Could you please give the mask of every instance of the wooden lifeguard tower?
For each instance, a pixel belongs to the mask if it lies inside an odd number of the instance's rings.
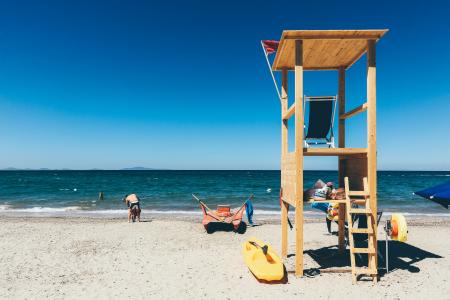
[[[388,30],[288,30],[283,32],[271,67],[273,71],[282,71],[281,106],[281,192],[282,256],[287,257],[288,236],[287,225],[288,204],[295,208],[296,251],[295,276],[303,276],[303,162],[305,156],[337,156],[339,161],[339,186],[344,187],[344,178],[349,177],[350,188],[347,185],[347,191],[352,190],[354,195],[363,196],[367,199],[367,209],[354,210],[354,213],[366,212],[372,221],[373,230],[372,249],[360,248],[350,249],[350,254],[361,253],[369,254],[367,273],[355,271],[354,256],[352,260],[352,271],[355,281],[357,274],[367,274],[377,280],[376,228],[377,208],[377,161],[376,138],[376,69],[375,46],[378,41]],[[338,147],[321,148],[315,147],[305,147],[304,138],[304,109],[303,105],[304,89],[303,76],[304,71],[319,71],[322,70],[336,70],[338,74]],[[365,103],[350,110],[346,110],[345,99],[345,79],[346,71],[365,54],[367,54],[367,99]],[[345,129],[346,120],[367,110],[367,148],[346,148]],[[338,242],[340,251],[345,249],[345,217],[346,201],[339,201],[339,235]],[[292,153],[288,151],[288,120],[295,116],[295,149]],[[288,105],[288,71],[295,72],[295,92],[293,104]],[[363,178],[368,178],[363,185]]]

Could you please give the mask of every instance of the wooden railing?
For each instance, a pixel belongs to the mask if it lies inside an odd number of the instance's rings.
[[[347,112],[340,115],[340,119],[343,120],[351,117],[358,114],[366,111],[367,109],[367,103],[365,103]]]

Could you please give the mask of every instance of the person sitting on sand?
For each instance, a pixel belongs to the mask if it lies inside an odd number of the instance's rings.
[[[141,212],[140,204],[140,200],[138,196],[136,194],[132,193],[133,194],[127,194],[123,199],[128,208],[128,222],[130,222],[132,214],[132,209],[136,206],[137,206],[138,212],[137,216],[139,223],[140,221],[140,210]]]

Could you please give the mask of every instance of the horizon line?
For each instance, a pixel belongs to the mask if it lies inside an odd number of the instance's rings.
[[[108,169],[95,168],[85,169],[56,168],[55,169],[51,168],[4,168],[0,169],[0,171],[4,171],[8,172],[15,171],[282,171],[279,169],[177,169],[155,168],[150,168],[140,167],[138,168],[130,168]],[[411,169],[379,169],[376,171],[389,172],[450,172],[450,170],[429,170],[419,169],[415,170]],[[333,171],[337,172],[337,169],[304,169],[304,171]]]

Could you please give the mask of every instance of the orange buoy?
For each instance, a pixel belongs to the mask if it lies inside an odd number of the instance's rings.
[[[398,236],[398,224],[396,220],[394,219],[392,220],[391,221],[391,229],[392,227],[391,237],[394,236]]]

